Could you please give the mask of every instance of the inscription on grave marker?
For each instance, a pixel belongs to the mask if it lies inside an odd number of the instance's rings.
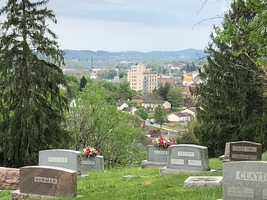
[[[252,188],[240,187],[229,187],[227,190],[227,195],[231,197],[235,197],[250,198],[254,198],[254,190]]]
[[[263,161],[242,161],[240,162],[227,162],[223,164],[223,195],[222,199],[231,200],[260,200],[267,199],[267,172],[266,170],[267,166],[267,162]]]
[[[67,163],[67,158],[65,157],[48,157],[48,162],[54,162],[63,163]]]
[[[159,150],[154,150],[154,154],[159,155],[167,155],[169,153],[167,151]]]
[[[34,178],[34,182],[44,183],[53,184],[57,184],[57,179],[55,178],[41,177],[35,176]]]
[[[194,152],[178,151],[178,156],[192,157],[196,156],[195,155]]]
[[[95,161],[87,160],[82,160],[82,164],[87,165],[95,165]]]

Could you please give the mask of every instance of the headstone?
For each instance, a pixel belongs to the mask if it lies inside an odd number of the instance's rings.
[[[82,160],[81,161],[82,165],[81,166],[81,170],[82,172],[97,171],[104,171],[104,157],[102,156],[96,155],[98,156],[91,157],[85,158],[87,157],[82,156]]]
[[[167,166],[163,168],[160,169],[160,175],[170,174],[177,173],[189,172],[204,171],[209,170],[208,151],[207,147],[202,146],[198,145],[188,144],[180,144],[176,145],[169,146]]]
[[[267,162],[261,161],[243,161],[241,162],[227,162],[223,164],[223,200],[261,200],[267,199]]]
[[[162,148],[156,147],[153,145],[148,145],[147,148],[147,160],[143,160],[141,164],[142,169],[143,168],[147,167],[160,166],[166,166],[167,162],[168,154],[168,148]]]
[[[247,141],[240,141],[236,142],[230,142],[229,147],[230,145],[230,161],[257,161],[262,160],[262,146],[261,144]]]
[[[0,167],[0,190],[15,190],[19,189],[19,169],[17,168],[10,168]]]
[[[42,166],[49,166],[60,167],[73,170],[77,172],[77,174],[81,175],[81,152],[79,151],[70,150],[62,149],[52,149],[50,150],[45,150],[39,151],[39,165]]]
[[[217,185],[221,185],[223,176],[191,176],[187,178],[184,183],[184,187],[204,187]]]
[[[12,192],[12,199],[18,199],[18,197],[22,198],[29,197],[35,198],[40,197],[77,197],[77,173],[76,171],[63,168],[47,166],[27,166],[20,168],[20,190]]]
[[[230,142],[227,142],[225,145],[225,150],[224,155],[223,155],[218,158],[224,161],[222,162],[226,162],[229,161],[230,155]]]

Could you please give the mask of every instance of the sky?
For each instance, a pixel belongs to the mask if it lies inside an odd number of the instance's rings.
[[[57,19],[57,24],[50,24],[51,28],[58,36],[58,42],[61,49],[86,50],[91,50],[95,51],[99,50],[112,51],[140,51],[144,52],[153,51],[173,51],[191,48],[203,50],[207,45],[210,40],[209,38],[210,34],[213,30],[213,24],[218,25],[222,22],[220,17],[229,7],[227,0],[210,0],[203,6],[204,0],[49,0],[48,8],[54,11]],[[217,18],[212,20],[207,20],[211,18]]]

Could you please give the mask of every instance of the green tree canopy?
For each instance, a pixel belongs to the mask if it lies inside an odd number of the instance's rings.
[[[159,127],[162,127],[163,123],[166,122],[166,112],[164,108],[165,107],[159,106],[158,105],[155,109],[154,117],[156,122],[157,123],[161,126]]]
[[[174,87],[172,87],[168,92],[167,96],[167,100],[171,103],[172,107],[172,109],[177,109],[183,105],[182,92],[182,88],[178,86]]]
[[[210,156],[218,156],[223,153],[226,142],[241,140],[245,140],[259,142],[266,148],[267,118],[267,105],[265,92],[266,86],[266,78],[261,66],[254,61],[261,60],[263,56],[261,48],[265,45],[264,52],[267,44],[262,41],[266,41],[266,31],[259,33],[257,32],[266,28],[266,18],[262,19],[263,11],[266,15],[267,6],[266,1],[258,0],[235,0],[231,5],[230,11],[226,13],[221,27],[215,27],[215,33],[211,35],[212,42],[207,46],[208,62],[200,74],[201,77],[204,82],[196,92],[201,98],[197,110],[198,123],[195,127],[194,132],[199,139],[201,143],[209,148]],[[255,42],[256,40],[262,42]]]
[[[136,162],[140,162],[140,156],[142,155],[140,145],[139,148],[137,142],[144,134],[141,129],[142,120],[139,119],[139,122],[137,126],[137,119],[133,119],[132,115],[119,110],[108,102],[106,90],[101,83],[97,82],[86,86],[79,95],[77,104],[78,105],[69,112],[67,127],[74,135],[76,139],[76,144],[75,146],[77,150],[88,145],[95,147],[105,158],[105,166],[123,166],[131,164],[136,164]]]

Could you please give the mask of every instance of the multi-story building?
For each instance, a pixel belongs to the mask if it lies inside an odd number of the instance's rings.
[[[127,73],[127,80],[130,84],[130,88],[133,90],[138,91],[142,91],[143,94],[151,93],[153,90],[157,88],[158,84],[158,76],[156,72],[152,72],[150,68],[146,68],[144,64],[135,64],[131,66],[131,71]]]
[[[171,87],[172,86],[174,85],[174,78],[172,76],[160,75],[159,74],[158,80],[158,84],[159,86],[162,85],[166,85],[164,84],[169,83]]]

